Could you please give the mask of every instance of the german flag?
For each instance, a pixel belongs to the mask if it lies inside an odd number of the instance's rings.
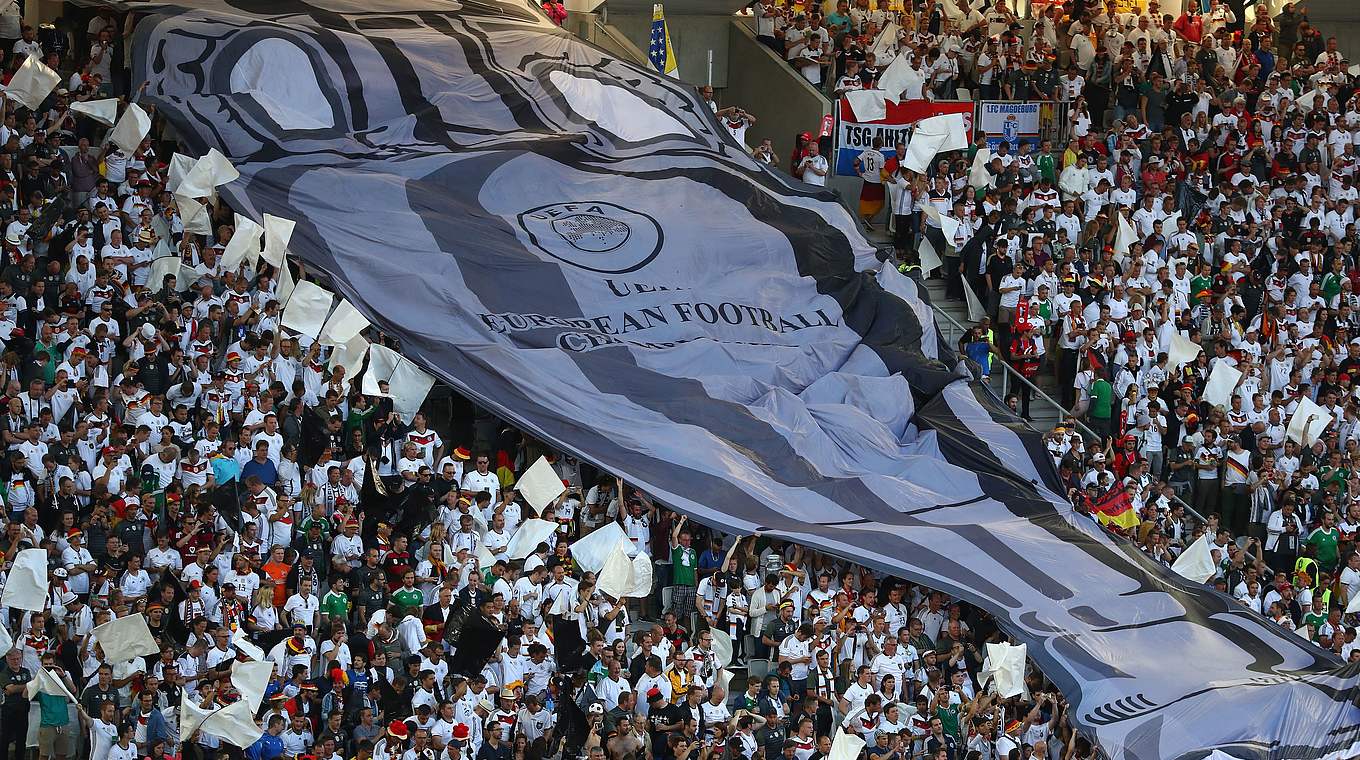
[[[1130,529],[1138,526],[1141,521],[1133,507],[1130,497],[1122,485],[1116,485],[1103,495],[1091,502],[1090,507],[1100,523],[1107,527],[1112,524],[1122,529]]]

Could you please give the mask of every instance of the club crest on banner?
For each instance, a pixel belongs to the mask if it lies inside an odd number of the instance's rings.
[[[596,200],[570,203],[557,203],[528,210],[518,215],[518,222],[536,248],[557,260],[587,270],[600,273],[623,273],[637,270],[651,261],[660,253],[663,237],[659,224],[651,216],[611,203]]]

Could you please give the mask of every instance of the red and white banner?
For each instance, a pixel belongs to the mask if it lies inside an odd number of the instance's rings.
[[[973,139],[974,102],[970,101],[946,101],[912,100],[897,102],[887,101],[887,117],[870,121],[859,121],[847,99],[839,100],[836,136],[836,174],[843,176],[855,176],[854,161],[865,150],[872,148],[875,138],[882,138],[881,148],[885,156],[894,153],[897,142],[908,142],[912,127],[916,122],[934,116],[948,114],[963,114],[969,142]]]

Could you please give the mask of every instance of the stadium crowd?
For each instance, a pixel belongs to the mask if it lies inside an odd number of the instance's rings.
[[[104,141],[105,127],[69,106],[115,92],[135,96],[117,55],[130,23],[103,10],[69,36],[24,27],[5,49],[6,81],[25,55],[40,55],[67,80],[34,112],[7,101],[0,133],[0,308],[5,572],[20,549],[46,549],[51,583],[44,612],[0,608],[14,645],[0,666],[0,757],[40,757],[446,760],[521,760],[582,756],[595,760],[826,760],[838,728],[863,738],[865,760],[1097,757],[1099,751],[1071,730],[1065,698],[1031,667],[1023,694],[1001,698],[987,682],[986,644],[1006,640],[988,614],[936,591],[782,541],[723,535],[666,510],[610,474],[554,452],[513,430],[453,423],[434,400],[408,421],[333,365],[320,346],[279,327],[278,271],[261,260],[224,272],[219,259],[232,231],[225,202],[213,206],[214,235],[189,235],[166,183],[174,144],[161,125],[131,154]],[[1354,329],[1351,125],[1360,127],[1340,61],[1309,57],[1302,20],[1258,20],[1241,39],[1262,60],[1275,43],[1292,65],[1200,79],[1201,53],[1219,33],[1181,34],[1181,21],[1112,14],[1093,4],[1021,42],[1006,27],[959,67],[955,81],[983,91],[1037,50],[1039,72],[1073,31],[1103,51],[1086,60],[1070,41],[1089,115],[1061,155],[1048,145],[998,150],[978,193],[968,192],[969,156],[925,178],[906,175],[890,158],[877,180],[900,187],[891,214],[901,257],[912,262],[920,236],[933,236],[956,296],[967,282],[992,312],[961,350],[984,366],[995,357],[1056,372],[1078,416],[1100,432],[1099,442],[1066,425],[1049,436],[1059,471],[1082,508],[1123,486],[1139,519],[1122,529],[1164,563],[1205,532],[1218,552],[1215,586],[1351,660],[1355,634],[1340,618],[1360,583],[1353,538],[1360,525],[1354,385],[1360,338]],[[231,673],[258,646],[277,666],[257,715],[260,738],[241,748],[208,731],[180,735],[185,699],[208,711],[243,699]],[[612,523],[657,566],[653,589],[635,600],[605,596],[572,547]],[[534,515],[515,489],[517,478],[544,454],[567,489],[538,516],[560,527],[523,557],[509,556],[516,534]],[[90,631],[112,619],[141,614],[161,649],[155,656],[110,662]],[[1284,426],[1303,395],[1337,417],[1317,441],[1285,441]],[[1244,375],[1229,404],[1209,409],[1200,396],[1216,362],[1232,362]],[[846,49],[842,17],[869,30],[862,4],[812,22]],[[1205,351],[1180,369],[1167,367],[1170,335],[1178,330]],[[151,280],[158,251],[178,256],[194,281]],[[23,689],[42,669],[78,698]],[[927,203],[962,223],[953,242],[921,210]],[[954,28],[929,4],[912,36]],[[1313,111],[1297,110],[1301,78],[1323,85]],[[1098,94],[1121,71],[1112,93],[1119,125],[1110,129]],[[1138,231],[1138,240],[1116,253],[1121,212]],[[1214,516],[1194,526],[1172,493]],[[1147,104],[1174,74],[1175,85],[1161,112]],[[933,59],[922,35],[900,53]],[[1124,88],[1149,86],[1131,108]]]
[[[943,281],[946,298],[969,302],[976,322],[957,347],[986,379],[999,359],[1036,383],[1050,374],[1065,413],[1047,441],[1074,502],[1169,566],[1203,532],[1210,534],[1218,589],[1348,658],[1355,638],[1343,611],[1360,590],[1360,557],[1353,556],[1360,517],[1357,441],[1360,436],[1360,332],[1355,217],[1360,108],[1352,65],[1294,3],[1235,10],[1221,0],[1162,13],[1156,1],[1033,5],[1034,18],[1019,20],[1010,4],[928,1],[912,15],[858,0],[829,12],[757,3],[752,10],[757,34],[815,82],[823,80],[798,58],[814,49],[836,94],[879,87],[883,72],[900,58],[915,73],[908,89],[887,97],[949,99],[960,95],[1055,102],[1065,142],[978,140],[968,151],[940,154],[924,176],[906,168],[907,144],[885,146],[885,158],[861,155],[860,211],[868,223],[885,222],[903,270],[921,266]],[[789,170],[814,184],[825,184],[826,147],[805,132],[795,149]],[[1289,432],[1295,411],[1306,398],[1309,419],[1332,421],[1325,429]],[[1032,394],[1024,385],[1006,401],[1029,419]],[[1209,380],[1220,363],[1226,367],[1224,389]]]

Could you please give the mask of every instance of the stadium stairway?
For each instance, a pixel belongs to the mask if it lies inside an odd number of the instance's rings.
[[[971,327],[974,323],[969,319],[968,310],[964,301],[947,299],[944,280],[937,276],[926,281],[932,304],[936,311],[936,322],[946,342],[952,347],[956,347],[963,330]],[[1030,403],[1031,424],[1040,431],[1050,431],[1060,418],[1058,407],[1046,402],[1036,394]],[[1009,392],[1016,392],[1017,381],[1014,376],[994,364],[990,386],[995,393],[1002,398]],[[1045,365],[1041,370],[1035,384],[1044,393],[1055,399],[1059,396],[1058,386],[1050,367]]]
[[[926,284],[932,305],[936,314],[936,323],[945,342],[956,349],[963,332],[973,326],[965,301],[947,299],[944,280],[937,271],[935,276],[926,280]],[[1050,431],[1062,416],[1056,404],[1048,403],[1036,394],[1030,404],[1031,425],[1038,430],[1045,432]],[[1003,399],[1008,392],[1015,392],[1016,382],[1015,375],[994,364],[990,379],[990,386],[997,396]],[[1035,384],[1045,394],[1054,400],[1059,399],[1061,395],[1051,367],[1046,364],[1040,371]],[[891,246],[891,239],[882,225],[876,225],[872,230],[860,229],[875,246],[882,248]],[[1070,377],[1065,382],[1073,382]]]

